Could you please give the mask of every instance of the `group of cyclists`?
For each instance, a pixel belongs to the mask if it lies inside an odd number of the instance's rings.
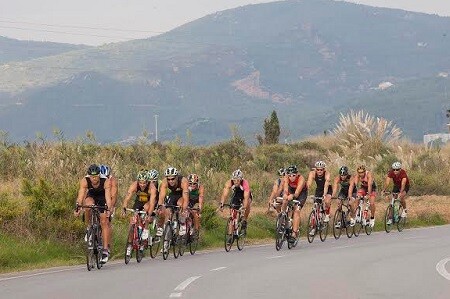
[[[308,174],[306,179],[300,174],[296,165],[278,169],[279,178],[275,181],[268,201],[269,205],[268,210],[273,207],[280,213],[285,213],[289,201],[295,200],[296,204],[293,215],[292,236],[293,241],[298,238],[300,223],[300,212],[305,203],[312,186],[316,184],[315,198],[323,198],[325,214],[324,222],[328,222],[330,218],[330,210],[332,199],[337,198],[341,200],[348,199],[351,212],[350,225],[355,225],[355,212],[358,204],[356,198],[365,196],[369,197],[371,214],[370,227],[375,225],[375,200],[377,188],[373,174],[363,165],[358,166],[355,174],[351,174],[347,166],[340,167],[338,176],[332,181],[331,173],[327,171],[325,162],[317,161],[312,169]],[[156,237],[162,237],[164,229],[164,225],[171,216],[172,209],[165,206],[180,206],[180,228],[178,233],[181,237],[187,233],[185,223],[188,216],[193,220],[193,231],[197,233],[200,229],[200,222],[201,212],[204,204],[205,188],[201,183],[197,174],[191,173],[186,177],[181,175],[177,169],[170,166],[164,170],[164,177],[160,178],[159,173],[156,169],[146,170],[140,170],[129,187],[122,204],[123,216],[130,201],[134,197],[133,210],[146,212],[142,234],[142,239],[146,240],[149,236],[148,224],[157,216]],[[86,175],[80,180],[74,215],[79,216],[81,211],[80,206],[87,206],[94,205],[104,207],[100,212],[100,222],[102,233],[103,250],[101,259],[101,263],[106,263],[110,256],[112,232],[111,220],[117,204],[118,188],[117,179],[112,175],[110,166],[93,164],[88,167]],[[246,229],[249,215],[251,210],[252,196],[249,182],[245,179],[242,171],[238,169],[232,172],[231,178],[225,182],[220,199],[219,210],[223,209],[225,201],[231,198],[231,205],[243,207],[243,214],[242,229]],[[403,207],[402,217],[407,217],[406,200],[409,189],[409,179],[400,162],[395,162],[386,176],[383,188],[383,193],[392,181],[394,186],[392,192],[398,193]],[[86,221],[89,221],[89,209],[85,209]],[[126,254],[130,254],[132,248],[128,246]],[[129,245],[133,240],[128,240]]]
[[[278,171],[279,178],[274,181],[273,188],[268,200],[268,212],[273,206],[279,214],[285,212],[289,201],[294,200],[299,203],[295,205],[293,217],[291,241],[296,240],[299,234],[300,220],[300,212],[304,205],[308,196],[308,192],[315,182],[316,187],[314,197],[323,199],[323,203],[325,212],[324,222],[329,222],[330,218],[330,210],[332,198],[339,198],[339,205],[348,198],[350,209],[350,226],[355,226],[355,216],[358,203],[357,199],[367,197],[370,203],[370,211],[371,217],[368,224],[372,227],[375,225],[375,199],[377,195],[377,187],[372,172],[367,169],[365,165],[359,165],[356,170],[356,174],[351,174],[347,166],[340,166],[338,175],[332,182],[331,177],[331,173],[326,170],[326,163],[323,161],[317,161],[312,169],[308,174],[307,181],[299,172],[296,165],[292,165],[286,168],[280,168]],[[397,193],[402,205],[403,209],[402,213],[400,217],[407,218],[406,199],[410,186],[409,179],[406,172],[402,167],[401,163],[397,161],[392,164],[391,169],[387,174],[383,185],[382,194],[386,194],[386,190],[392,182],[393,184],[392,193]],[[314,229],[308,232],[313,235],[316,233]]]

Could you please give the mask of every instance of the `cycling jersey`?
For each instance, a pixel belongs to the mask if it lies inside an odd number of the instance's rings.
[[[106,206],[105,190],[104,186],[106,179],[107,178],[100,178],[100,182],[98,187],[94,187],[91,180],[89,176],[86,176],[85,178],[88,186],[88,190],[87,197],[90,197],[94,199],[94,203],[97,205],[102,206]]]
[[[392,170],[389,171],[387,176],[393,180],[394,187],[393,192],[397,193],[400,191],[401,185],[403,178],[406,178],[405,191],[408,192],[409,190],[410,184],[409,179],[405,170],[403,169],[401,169],[397,174]]]
[[[168,183],[167,189],[167,193],[166,204],[171,205],[177,205],[178,200],[182,197],[183,190],[182,189],[181,185],[182,179],[183,177],[179,175],[176,178],[177,182],[176,185],[172,186]]]
[[[318,176],[316,172],[315,177],[315,179],[314,177],[317,187],[316,186],[315,196],[318,197],[323,197],[324,195],[324,189],[326,181],[326,171],[324,171],[322,176]],[[332,187],[330,184],[328,188],[327,194],[332,194]]]
[[[368,189],[368,171],[366,171],[363,178],[362,178],[358,176],[358,179],[360,183],[360,189],[364,189],[367,193]],[[376,184],[375,180],[373,180],[372,185],[372,191],[376,191]]]
[[[242,204],[244,197],[244,192],[247,191],[250,193],[249,197],[250,201],[252,199],[252,195],[251,193],[249,184],[247,180],[244,179],[243,178],[238,186],[234,185],[234,183],[232,179],[231,182],[231,190],[233,191],[233,195],[231,201],[232,205],[238,205]]]
[[[288,179],[288,194],[295,194],[300,178],[298,175],[294,181],[290,181],[292,180]],[[298,197],[292,199],[300,201],[300,207],[304,207],[303,206],[306,201],[307,197],[307,189],[305,185]]]
[[[347,198],[348,196],[348,191],[349,191],[351,175],[347,175],[343,180],[341,176],[339,176],[339,178],[340,192],[339,191],[338,198]],[[352,191],[352,194],[355,194],[354,196],[356,196],[356,186],[355,185]]]
[[[200,187],[201,185],[199,184],[196,189],[193,189],[189,188],[189,207],[192,208],[196,205],[195,204],[199,203],[200,192]]]

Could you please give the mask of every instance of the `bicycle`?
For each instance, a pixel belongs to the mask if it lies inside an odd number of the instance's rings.
[[[353,232],[356,237],[358,237],[362,228],[363,227],[364,227],[366,234],[369,235],[372,233],[373,229],[370,225],[371,214],[370,207],[370,202],[368,196],[364,196],[364,197],[358,195],[356,199],[360,202],[359,203],[356,209],[356,214],[355,223],[354,227]]]
[[[290,241],[292,232],[292,228],[293,214],[296,208],[301,202],[297,200],[292,200],[288,202],[288,203],[286,212],[282,212],[278,214],[276,222],[276,234],[275,247],[278,252],[281,248],[287,239],[288,249],[290,249],[297,246],[299,239],[299,233],[294,242]],[[274,209],[275,207],[282,204],[278,202],[273,203]],[[281,199],[282,201],[282,196],[276,199]]]
[[[337,198],[340,202],[340,206],[336,211],[334,216],[333,225],[333,234],[335,238],[335,239],[339,239],[344,228],[346,231],[347,238],[351,238],[354,232],[354,228],[350,226],[350,210],[348,202],[348,198]],[[347,203],[344,203],[345,200],[347,200]]]
[[[318,231],[319,231],[320,238],[323,243],[326,240],[328,232],[328,222],[324,222],[325,214],[323,203],[323,197],[315,197],[314,195],[313,200],[314,204],[313,205],[312,210],[309,216],[308,221],[307,238],[309,243],[312,243]]]
[[[166,222],[163,234],[163,245],[162,252],[164,260],[167,260],[171,246],[173,250],[173,254],[174,258],[178,258],[180,251],[180,245],[182,240],[179,235],[180,224],[179,217],[179,211],[182,207],[175,205],[165,205],[165,207],[171,209],[171,216],[167,222]]]
[[[384,192],[384,195],[388,195],[391,194],[391,199],[390,203],[386,209],[385,216],[385,230],[388,234],[392,229],[393,224],[397,224],[397,228],[400,233],[404,228],[406,223],[406,217],[401,216],[403,212],[403,207],[399,198],[398,197],[399,193]]]
[[[157,213],[153,212],[152,217],[153,217],[153,221],[148,225],[149,232],[148,245],[150,253],[151,258],[155,258],[158,254],[160,249],[162,238],[161,236],[157,236],[157,228],[158,218]]]
[[[186,233],[182,238],[182,242],[180,246],[180,255],[182,256],[184,253],[186,247],[189,247],[189,251],[191,255],[194,255],[197,249],[199,241],[199,231],[194,232],[193,221],[191,214],[190,212],[189,215],[186,219]],[[200,211],[200,209],[198,208],[188,208],[189,211]]]
[[[226,252],[230,251],[235,239],[236,241],[237,247],[240,252],[244,248],[245,244],[246,233],[246,229],[242,229],[242,225],[244,213],[244,209],[241,204],[237,205],[233,204],[225,204],[222,206],[230,208],[230,213],[225,230],[225,238],[224,243]]]
[[[90,223],[87,229],[86,234],[86,260],[87,270],[90,271],[94,268],[94,262],[97,268],[97,269],[101,269],[103,265],[101,261],[103,248],[102,241],[102,229],[100,223],[100,210],[107,211],[107,206],[89,205],[78,205],[77,203],[76,208],[77,210],[81,208],[87,209],[91,209],[90,218]]]
[[[139,264],[141,262],[144,256],[144,251],[148,246],[148,240],[143,240],[142,237],[143,227],[144,229],[145,218],[147,214],[146,211],[127,208],[124,210],[130,212],[134,213],[129,230],[125,251],[124,260],[127,265],[131,259],[133,252],[136,252],[136,260]],[[129,241],[131,238],[131,242]]]

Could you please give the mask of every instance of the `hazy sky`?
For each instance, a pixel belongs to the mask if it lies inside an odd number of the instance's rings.
[[[0,0],[0,35],[25,40],[40,40],[73,43],[82,43],[92,45],[98,45],[110,42],[121,41],[139,38],[145,38],[171,29],[187,22],[217,11],[254,3],[272,2],[272,0],[70,0],[41,0],[37,1],[27,0]],[[349,0],[349,2],[355,2],[374,6],[398,8],[407,10],[438,14],[444,16],[450,16],[450,0]]]

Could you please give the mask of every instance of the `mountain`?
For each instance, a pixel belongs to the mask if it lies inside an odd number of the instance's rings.
[[[230,124],[238,124],[244,136],[254,140],[254,133],[261,131],[263,120],[274,108],[279,112],[280,122],[291,138],[320,133],[330,128],[340,113],[356,107],[365,108],[379,116],[392,116],[412,140],[420,140],[424,132],[441,130],[442,125],[435,121],[425,122],[421,128],[417,122],[408,121],[427,114],[437,116],[448,102],[442,87],[449,79],[437,75],[450,73],[450,18],[327,0],[303,0],[278,2],[246,6],[209,15],[156,37],[86,49],[0,66],[0,128],[9,131],[14,139],[32,138],[37,130],[46,132],[55,126],[62,129],[68,137],[82,135],[85,130],[93,130],[100,141],[112,141],[138,135],[144,131],[153,131],[154,114],[159,114],[158,122],[161,139],[190,138],[193,143],[207,143],[230,137]],[[419,94],[423,96],[424,107],[416,110],[411,103],[417,103]],[[393,85],[386,90],[376,89],[383,81]],[[16,118],[27,115],[27,123],[16,123]]]
[[[41,57],[51,56],[75,50],[86,49],[90,47],[83,45],[76,45],[60,43],[48,42],[27,41],[23,41],[0,36],[0,65],[9,62],[14,62],[28,60]]]

